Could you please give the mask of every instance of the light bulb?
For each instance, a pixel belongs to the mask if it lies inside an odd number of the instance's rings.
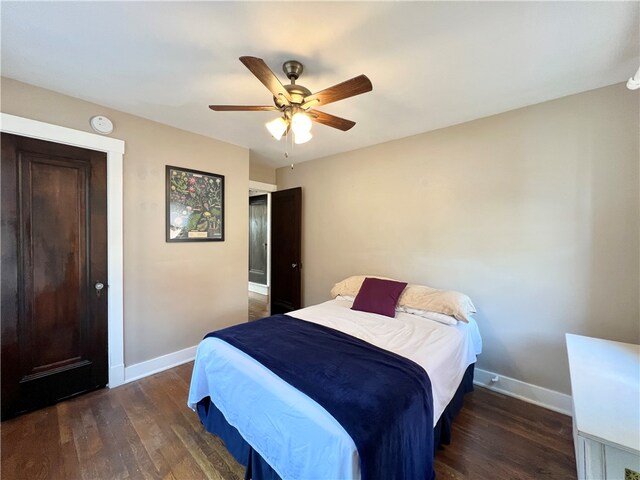
[[[294,114],[291,121],[293,131],[296,134],[303,132],[309,132],[311,128],[312,124],[311,119],[303,113],[297,112],[299,113]]]
[[[307,142],[312,138],[312,134],[308,131],[296,132],[294,130],[294,142],[297,144],[302,144]]]
[[[287,129],[287,123],[284,118],[279,117],[265,124],[266,127],[270,133],[276,140],[280,140],[283,135]]]

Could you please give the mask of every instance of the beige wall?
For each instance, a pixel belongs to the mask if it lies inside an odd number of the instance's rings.
[[[478,367],[561,392],[570,392],[564,334],[570,332],[629,342],[640,343],[639,284],[639,93],[616,85],[428,133],[277,170],[278,188],[303,187],[303,261],[304,303],[308,305],[327,300],[332,284],[352,274],[377,274],[436,287],[459,290],[470,295],[479,311],[477,318],[486,345]]]
[[[250,161],[249,174],[250,180],[263,183],[276,184],[276,169],[272,167],[267,166],[261,158],[252,151],[250,151]]]
[[[248,150],[73,98],[2,77],[1,108],[2,112],[91,132],[88,122],[92,115],[105,114],[115,123],[115,129],[111,136],[125,141],[124,172],[124,298],[125,364],[130,365],[197,344],[208,331],[247,320],[248,205],[249,157]],[[186,167],[225,175],[225,241],[188,244],[165,243],[165,168],[166,164]]]

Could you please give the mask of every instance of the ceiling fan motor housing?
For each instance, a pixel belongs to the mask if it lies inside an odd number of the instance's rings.
[[[275,107],[260,105],[209,105],[210,109],[216,111],[270,111],[279,110],[283,115],[282,121],[292,120],[297,113],[306,113],[308,119],[343,131],[347,131],[354,126],[355,122],[338,117],[316,110],[315,106],[322,106],[371,91],[373,87],[370,80],[363,74],[312,94],[310,90],[301,85],[297,85],[296,81],[303,72],[303,66],[299,61],[291,60],[283,63],[283,71],[291,81],[290,85],[283,85],[274,73],[262,59],[250,56],[243,56],[239,59],[273,95]]]
[[[287,90],[291,97],[292,101],[291,103],[295,105],[299,105],[303,103],[305,97],[310,96],[311,94],[310,90],[303,86],[299,85],[292,84],[283,86]],[[285,101],[279,96],[274,96],[274,102],[277,107],[281,108],[287,105],[286,99]]]
[[[296,85],[295,82],[303,72],[303,66],[300,62],[293,60],[289,60],[283,64],[283,71],[291,81],[290,85],[283,85],[290,95],[292,100],[291,104],[298,105],[303,104],[304,98],[311,95],[311,91],[302,85]],[[279,96],[274,96],[274,104],[280,109],[288,105],[288,102]]]
[[[288,60],[283,65],[283,70],[287,77],[288,78],[293,81],[297,80],[303,72],[303,65],[299,62],[295,60]]]

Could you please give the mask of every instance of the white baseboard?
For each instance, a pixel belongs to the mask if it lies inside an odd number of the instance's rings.
[[[111,366],[109,369],[109,374],[108,387],[112,388],[116,387],[125,383],[125,368],[124,363],[116,366]]]
[[[248,282],[248,291],[264,295],[268,295],[269,293],[269,288],[268,286],[252,282]]]
[[[548,409],[554,411],[570,416],[572,411],[572,400],[571,396],[552,390],[481,369],[476,368],[474,375],[474,384]],[[496,376],[500,379],[496,382],[490,380]]]
[[[572,406],[571,396],[488,371],[476,368],[474,375],[474,384],[563,414],[571,416]],[[122,384],[134,381],[194,360],[198,346],[194,346],[126,367],[121,366],[111,367],[108,387],[112,388]],[[495,383],[490,380],[497,375],[500,379]]]
[[[197,348],[197,346],[193,346],[188,348],[135,364],[124,368],[124,383],[128,383],[160,372],[194,360]]]

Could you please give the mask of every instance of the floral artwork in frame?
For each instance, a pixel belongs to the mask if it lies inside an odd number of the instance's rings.
[[[166,242],[175,242],[208,241],[224,241],[224,176],[210,173],[171,166],[166,166]]]

